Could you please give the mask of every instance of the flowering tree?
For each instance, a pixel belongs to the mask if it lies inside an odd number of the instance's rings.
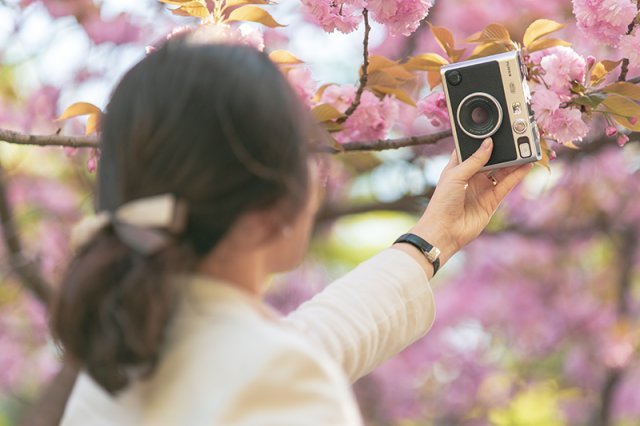
[[[276,6],[265,0],[148,0],[140,10],[107,11],[108,1],[81,0],[0,2],[0,19],[7,15],[12,23],[0,55],[16,58],[11,40],[23,37],[23,24],[37,15],[69,25],[87,40],[87,51],[115,57],[135,49],[140,55],[166,37],[187,30],[206,40],[249,44],[270,54],[317,120],[333,135],[333,143],[313,148],[332,157],[326,170],[327,202],[321,213],[313,253],[303,268],[284,278],[271,295],[274,304],[286,312],[313,292],[309,282],[322,282],[366,256],[367,250],[347,254],[333,242],[347,226],[349,216],[375,211],[396,211],[396,217],[420,212],[422,199],[433,190],[434,159],[451,150],[449,120],[438,69],[445,64],[517,49],[523,53],[545,151],[543,161],[501,210],[484,236],[452,262],[449,274],[434,282],[439,315],[431,334],[355,386],[369,424],[494,424],[499,425],[636,424],[640,416],[640,366],[636,356],[640,342],[637,276],[640,206],[636,202],[640,151],[633,140],[640,129],[640,35],[636,0],[473,1],[469,0],[309,0]],[[4,62],[0,69],[0,137],[1,141],[0,207],[5,265],[0,293],[0,387],[7,392],[0,409],[7,419],[16,418],[24,405],[15,401],[30,399],[58,368],[46,329],[46,307],[68,257],[68,230],[81,215],[91,211],[89,195],[99,148],[100,108],[73,91],[80,86],[114,80],[109,61],[91,57],[58,84],[21,86],[21,63]],[[310,27],[315,37],[359,39],[358,66],[326,81],[316,77],[315,53],[306,49]],[[76,116],[85,116],[83,129]]]

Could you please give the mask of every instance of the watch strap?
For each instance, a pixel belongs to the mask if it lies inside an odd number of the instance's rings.
[[[438,271],[440,266],[439,251],[434,259],[430,258],[428,254],[432,251],[435,247],[422,238],[417,235],[411,233],[407,233],[400,236],[394,243],[407,243],[414,246],[424,254],[427,259],[432,265],[434,269],[434,276]]]

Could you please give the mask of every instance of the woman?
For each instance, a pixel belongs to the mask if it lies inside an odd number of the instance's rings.
[[[269,274],[293,269],[303,258],[318,203],[318,186],[314,164],[307,160],[309,142],[323,138],[281,74],[265,55],[245,46],[197,43],[184,37],[170,41],[131,69],[115,89],[103,122],[102,156],[99,167],[98,215],[82,231],[79,251],[68,272],[52,317],[52,329],[67,353],[83,370],[68,402],[62,424],[66,425],[353,425],[362,423],[349,384],[426,333],[435,317],[429,279],[453,254],[480,233],[503,198],[523,178],[529,166],[495,172],[496,184],[477,172],[489,159],[493,143],[488,139],[474,156],[460,165],[453,154],[427,210],[410,232],[441,250],[437,261],[407,242],[399,242],[356,268],[282,320],[260,301]]]

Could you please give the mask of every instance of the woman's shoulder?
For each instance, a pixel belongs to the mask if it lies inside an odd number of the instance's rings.
[[[347,378],[337,365],[304,337],[244,301],[223,303],[221,297],[218,308],[209,306],[209,310],[196,309],[184,313],[176,322],[172,338],[153,377],[139,389],[148,407],[153,407],[153,420],[174,418],[183,422],[186,417],[189,424],[197,424],[200,418],[217,419],[216,424],[263,424],[259,419],[283,415],[282,420],[298,419],[303,423],[306,416],[315,415],[320,419],[338,415],[333,419],[346,418],[357,419],[357,410]],[[358,424],[357,420],[347,423],[338,422],[333,424]],[[295,424],[287,421],[277,424]],[[290,401],[299,401],[294,406]]]
[[[130,424],[156,425],[175,424],[238,424],[324,424],[349,425],[360,424],[358,410],[347,380],[340,368],[319,349],[315,347],[302,335],[243,301],[220,297],[216,303],[197,303],[189,307],[182,306],[171,327],[161,359],[150,377],[135,382],[114,399],[102,392],[86,375],[74,390],[73,413],[68,413],[68,419],[79,419],[78,413],[110,413],[111,418],[121,420],[118,424],[123,424],[122,419],[132,419]]]

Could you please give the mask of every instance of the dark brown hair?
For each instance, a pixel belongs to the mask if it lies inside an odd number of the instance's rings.
[[[157,361],[165,330],[174,308],[177,292],[172,275],[193,269],[198,259],[210,251],[244,212],[268,206],[282,206],[282,221],[290,220],[302,207],[307,195],[307,140],[315,130],[307,113],[276,66],[264,54],[246,46],[218,44],[196,44],[182,37],[173,39],[141,61],[126,74],[113,93],[104,118],[98,180],[98,210],[113,211],[126,202],[159,194],[171,193],[188,206],[188,220],[185,232],[172,240],[170,245],[154,255],[141,255],[122,242],[110,224],[76,255],[67,272],[52,317],[53,332],[64,348],[107,391],[114,393],[126,387],[133,369],[151,371]]]

